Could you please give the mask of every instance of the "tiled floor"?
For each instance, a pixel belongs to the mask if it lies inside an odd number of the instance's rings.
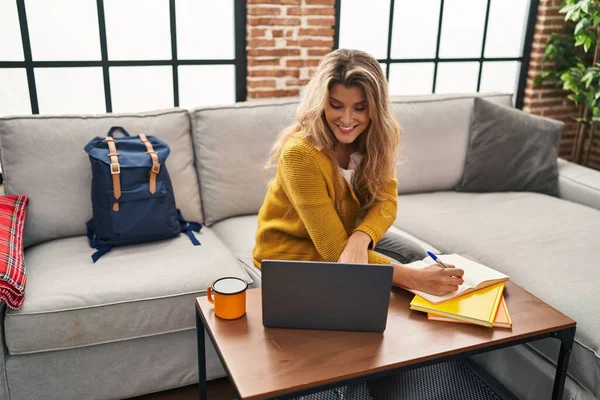
[[[198,388],[197,384],[162,392],[141,396],[139,396],[129,400],[198,400],[199,396]],[[231,400],[236,398],[235,391],[227,378],[222,378],[208,382],[208,398],[212,400]]]

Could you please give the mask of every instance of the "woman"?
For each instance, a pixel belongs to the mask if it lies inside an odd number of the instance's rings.
[[[381,248],[376,246],[395,219],[397,207],[397,182],[395,178],[396,157],[395,152],[399,142],[399,127],[392,114],[385,77],[376,59],[362,51],[341,49],[324,56],[310,81],[298,110],[296,122],[281,133],[272,150],[267,166],[277,163],[277,173],[270,185],[259,214],[253,263],[258,267],[263,259],[283,259],[357,263],[391,264],[393,268],[393,284],[440,295],[457,290],[462,281],[463,271],[455,268],[447,270],[435,265],[419,270],[410,268],[381,254]],[[414,254],[400,254],[394,258],[406,263],[415,260]],[[396,247],[402,248],[401,238],[397,238]]]

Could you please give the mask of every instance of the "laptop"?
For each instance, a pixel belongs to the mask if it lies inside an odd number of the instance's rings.
[[[392,281],[393,267],[388,265],[349,264],[306,261],[263,260],[261,264],[262,286],[262,304],[263,326],[273,328],[291,328],[360,331],[384,331],[386,327]]]

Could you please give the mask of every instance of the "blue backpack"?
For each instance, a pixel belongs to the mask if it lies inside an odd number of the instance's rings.
[[[93,176],[91,194],[93,213],[93,218],[87,222],[87,234],[91,247],[98,249],[91,257],[95,262],[115,246],[132,244],[165,239],[186,231],[194,245],[201,245],[192,232],[200,232],[201,224],[185,221],[176,206],[172,186],[165,163],[170,152],[169,145],[155,137],[146,135],[132,136],[122,127],[115,126],[111,128],[105,138],[97,137],[91,140],[85,147],[90,159]],[[126,137],[113,138],[114,131],[121,131]]]

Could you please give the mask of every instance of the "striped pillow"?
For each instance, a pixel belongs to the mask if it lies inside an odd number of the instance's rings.
[[[27,196],[10,196],[0,196],[0,300],[5,300],[9,307],[15,309],[22,307],[24,299],[24,293],[26,281],[26,275],[23,250],[23,232],[25,221],[28,198]]]

